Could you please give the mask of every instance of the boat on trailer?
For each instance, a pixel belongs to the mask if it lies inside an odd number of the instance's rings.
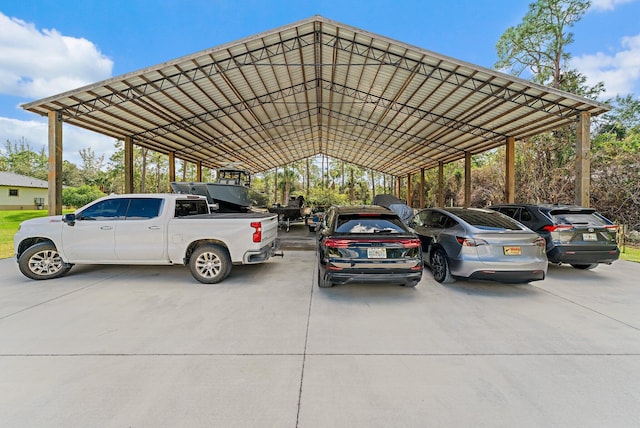
[[[250,212],[252,204],[249,193],[251,181],[251,177],[249,171],[243,169],[231,168],[221,168],[217,170],[216,182],[171,182],[171,187],[175,193],[190,194],[201,195],[207,197],[208,203],[216,208],[217,212]]]

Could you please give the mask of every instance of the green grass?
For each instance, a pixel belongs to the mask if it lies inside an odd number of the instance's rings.
[[[622,247],[621,249],[621,253],[620,258],[624,260],[632,261],[633,262],[640,263],[640,246],[631,246],[627,244],[624,249],[624,253]]]

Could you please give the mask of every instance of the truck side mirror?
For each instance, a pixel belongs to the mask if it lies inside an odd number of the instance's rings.
[[[70,226],[74,226],[75,225],[76,217],[74,213],[69,213],[71,214],[65,214],[62,219],[62,220]]]

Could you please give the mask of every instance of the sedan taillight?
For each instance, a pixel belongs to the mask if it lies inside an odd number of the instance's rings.
[[[488,245],[488,242],[484,240],[480,239],[476,239],[461,237],[456,237],[457,242],[462,246],[465,247],[477,247],[483,245]]]
[[[534,240],[534,245],[544,248],[545,248],[546,244],[545,238],[539,237],[538,238]]]

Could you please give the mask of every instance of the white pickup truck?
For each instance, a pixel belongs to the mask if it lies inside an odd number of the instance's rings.
[[[193,277],[203,283],[219,283],[229,274],[232,264],[252,264],[264,262],[277,253],[277,216],[269,213],[210,213],[206,197],[178,194],[126,194],[108,196],[90,203],[71,214],[33,219],[22,222],[14,238],[14,248],[20,271],[29,278],[39,280],[59,277],[67,273],[74,264],[189,265]]]

